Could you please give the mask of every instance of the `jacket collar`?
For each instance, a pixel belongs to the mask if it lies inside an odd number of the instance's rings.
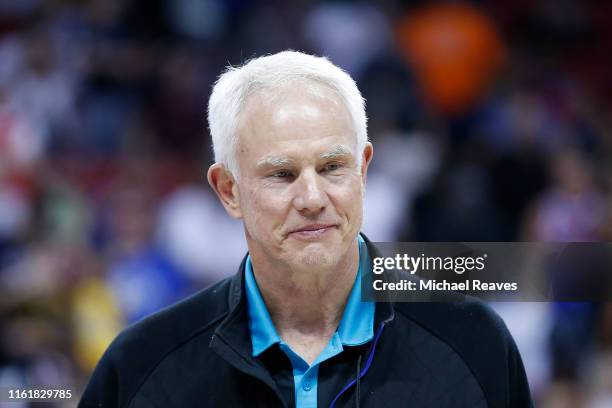
[[[216,328],[211,338],[209,346],[213,351],[233,367],[246,374],[259,379],[271,388],[278,397],[283,406],[287,408],[287,403],[283,398],[274,380],[261,361],[251,356],[251,345],[245,296],[243,278],[246,255],[240,266],[238,273],[231,278],[229,287],[228,300],[229,312]]]
[[[377,302],[376,306],[374,324],[375,325],[374,332],[376,333],[381,324],[388,324],[394,319],[395,315],[393,302],[389,299],[385,302]],[[368,255],[368,259],[370,263],[368,270],[366,271],[367,277],[371,277],[372,261],[374,258],[382,256],[380,252],[367,237],[364,233],[360,233],[366,244]]]

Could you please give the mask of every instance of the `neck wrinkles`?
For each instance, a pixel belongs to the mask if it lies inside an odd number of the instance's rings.
[[[271,317],[277,329],[281,333],[288,329],[309,333],[335,331],[341,319],[347,299],[355,280],[359,265],[359,248],[357,239],[340,263],[328,270],[311,274],[304,271],[294,271],[283,268],[271,267],[266,268],[261,262],[257,263],[256,259],[252,259],[254,275]]]

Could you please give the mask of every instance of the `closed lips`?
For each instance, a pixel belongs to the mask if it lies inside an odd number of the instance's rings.
[[[333,227],[335,227],[335,224],[314,224],[302,227],[301,227],[290,232],[293,233],[304,232],[321,230]]]

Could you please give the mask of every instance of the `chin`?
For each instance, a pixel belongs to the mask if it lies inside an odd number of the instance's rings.
[[[304,269],[310,272],[334,268],[341,263],[350,248],[350,242],[348,245],[337,235],[331,235],[315,240],[291,239],[286,242],[285,251],[285,256],[290,258],[289,263],[293,265],[293,269],[297,270]]]
[[[336,248],[330,249],[329,246],[317,245],[311,245],[295,252],[294,262],[297,269],[302,268],[306,268],[310,270],[323,270],[334,266],[338,264],[342,256]]]

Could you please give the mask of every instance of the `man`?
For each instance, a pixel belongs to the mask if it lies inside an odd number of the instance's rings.
[[[235,275],[125,330],[111,345],[97,367],[80,402],[80,407],[180,407],[207,406],[290,407],[364,406],[373,407],[531,407],[528,385],[516,346],[500,319],[479,302],[443,303],[373,303],[360,301],[361,275],[371,273],[368,260],[376,250],[360,232],[367,170],[373,155],[373,147],[367,140],[364,102],[352,78],[327,60],[296,52],[283,52],[253,60],[239,68],[230,68],[216,82],[209,104],[209,121],[216,161],[208,170],[208,181],[230,216],[242,219],[249,252]]]

